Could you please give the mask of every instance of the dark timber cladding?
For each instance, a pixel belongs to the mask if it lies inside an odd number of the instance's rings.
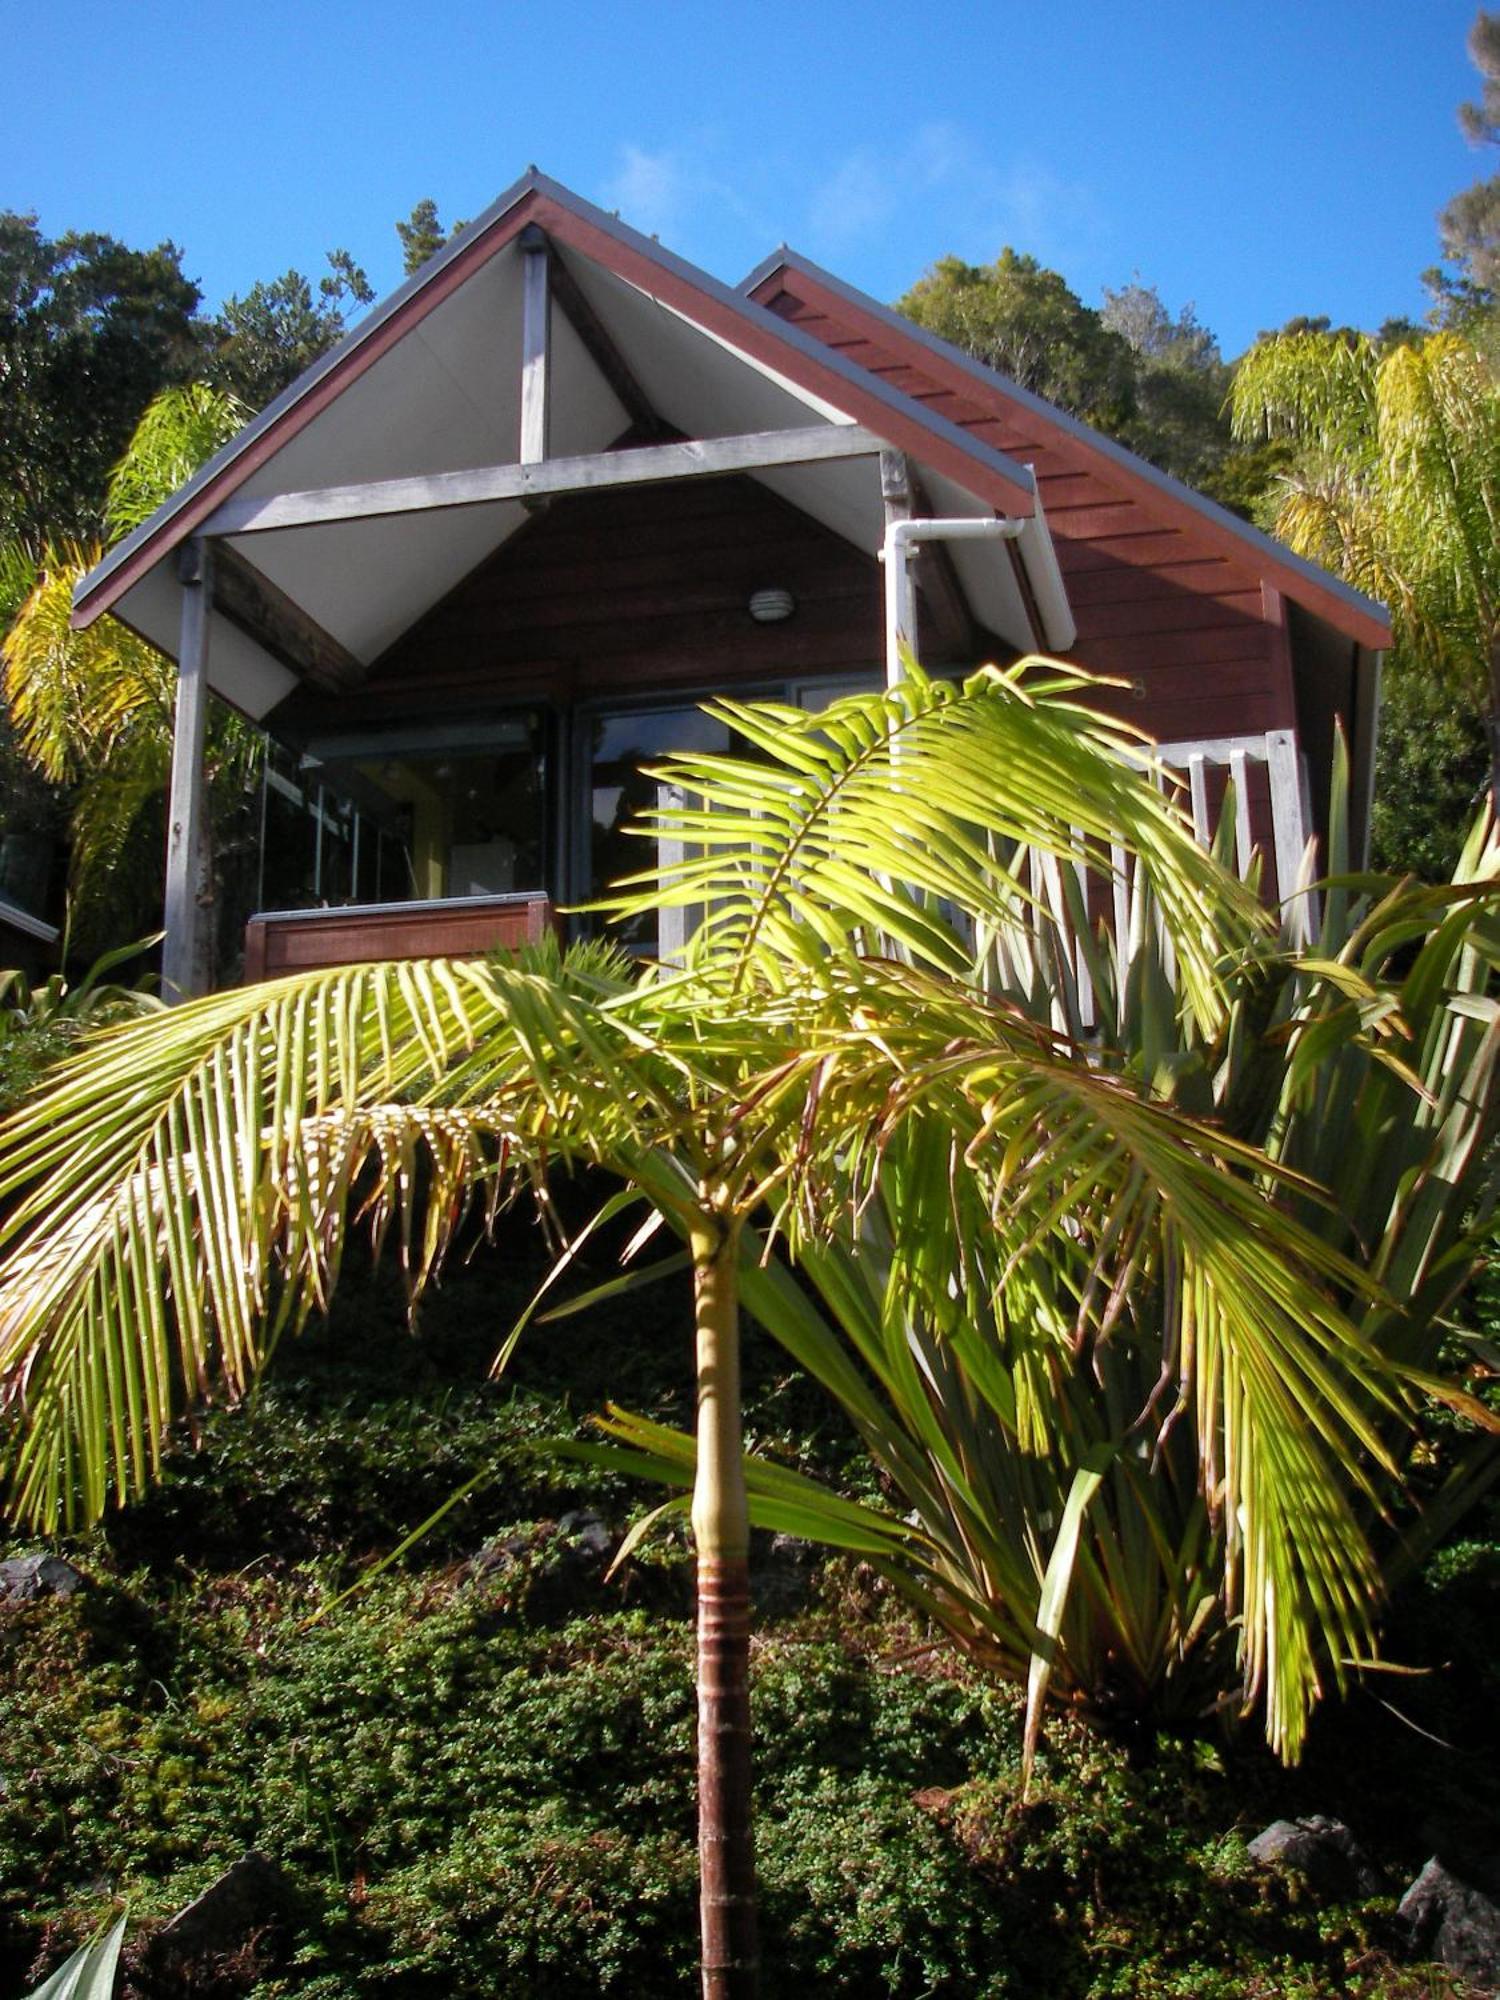
[[[338,729],[439,713],[469,714],[522,700],[626,699],[679,689],[724,688],[798,675],[878,670],[884,652],[878,563],[745,476],[633,490],[608,490],[555,500],[372,665],[364,687],[342,691],[336,704],[308,689],[289,700],[273,719],[277,727],[311,731],[337,717]],[[790,589],[797,609],[783,624],[757,625],[748,614],[749,596],[767,585]]]
[[[811,336],[1007,456],[1033,467],[1079,631],[1072,656],[1095,673],[1121,677],[1130,687],[1105,698],[1121,714],[1165,742],[1248,734],[1295,727],[1294,693],[1284,634],[1269,617],[1252,548],[1237,558],[1226,552],[1219,537],[1194,525],[1077,438],[996,386],[992,394],[960,367],[952,366],[792,265],[769,275],[751,295]]]

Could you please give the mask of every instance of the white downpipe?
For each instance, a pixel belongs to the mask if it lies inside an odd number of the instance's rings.
[[[888,522],[881,557],[885,570],[886,650],[887,687],[894,687],[902,679],[902,649],[917,655],[916,604],[909,557],[913,546],[932,541],[985,540],[1015,540],[1026,524],[1019,519],[996,517],[965,517],[944,519],[912,518]]]
[[[1076,640],[1076,626],[1054,550],[1040,511],[1030,518],[998,517],[911,518],[889,521],[880,557],[885,568],[886,664],[887,686],[894,686],[901,677],[900,657],[903,646],[918,658],[915,593],[910,568],[910,553],[915,546],[932,541],[1014,540],[1022,543],[1022,559],[1043,629],[1034,636],[1038,644],[1065,652]]]

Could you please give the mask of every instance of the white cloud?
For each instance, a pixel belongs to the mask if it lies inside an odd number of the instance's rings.
[[[642,232],[672,236],[696,193],[692,178],[679,155],[671,150],[652,153],[628,143],[623,147],[620,166],[606,189],[606,204],[618,210],[625,221]]]
[[[901,146],[879,153],[860,147],[840,159],[807,198],[805,215],[812,246],[834,256],[896,230],[908,236],[916,222],[924,239],[977,261],[989,261],[1007,243],[1065,268],[1084,259],[1100,233],[1100,210],[1089,188],[1066,179],[1044,161],[1025,154],[1003,161],[994,159],[969,131],[952,123],[934,121],[916,128]]]
[[[889,221],[896,207],[897,191],[884,164],[875,154],[861,150],[848,156],[809,197],[808,224],[819,241],[847,242],[873,236]]]

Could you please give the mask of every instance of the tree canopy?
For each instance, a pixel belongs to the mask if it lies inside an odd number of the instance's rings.
[[[1443,263],[1426,274],[1439,318],[1446,324],[1468,324],[1493,312],[1500,289],[1500,177],[1500,173],[1479,180],[1449,200],[1437,218]],[[1481,97],[1459,106],[1459,122],[1467,138],[1478,147],[1500,145],[1500,14],[1480,9],[1468,37],[1468,51],[1481,77]]]
[[[1223,410],[1230,376],[1213,334],[1199,322],[1191,304],[1173,314],[1155,289],[1136,277],[1118,290],[1105,289],[1102,309],[1088,307],[1058,273],[1007,246],[992,265],[978,266],[945,256],[897,302],[899,310],[1032,391],[1104,431],[1167,472],[1247,513],[1265,484],[1267,454],[1234,442]]]
[[[34,215],[0,213],[0,534],[29,544],[88,532],[95,526],[109,473],[146,405],[163,386],[189,378],[200,359],[199,289],[181,270],[181,251],[170,241],[141,252],[101,233],[70,233],[54,240],[43,234]]]
[[[1392,681],[1422,679],[1428,686],[1422,705],[1471,719],[1465,756],[1489,728],[1492,768],[1500,770],[1500,386],[1481,353],[1450,331],[1385,349],[1369,337],[1305,331],[1259,342],[1237,367],[1233,393],[1234,426],[1243,437],[1286,439],[1295,455],[1280,484],[1274,529],[1294,548],[1391,606],[1397,646]],[[1424,857],[1399,851],[1411,834],[1392,840],[1409,811],[1408,796],[1388,762],[1377,788],[1377,836],[1383,827],[1388,859],[1406,865]],[[1439,838],[1450,859],[1462,824],[1442,827]],[[1405,748],[1404,737],[1386,732],[1385,754]],[[1420,802],[1420,820],[1434,832],[1429,795]],[[1395,824],[1378,816],[1387,804],[1404,817]]]

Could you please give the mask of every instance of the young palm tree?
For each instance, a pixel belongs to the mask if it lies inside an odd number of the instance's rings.
[[[1196,845],[1183,817],[1123,760],[1132,743],[1089,712],[1077,670],[1036,662],[978,675],[960,692],[920,678],[813,716],[768,703],[722,707],[765,760],[698,759],[693,779],[710,797],[672,822],[690,855],[632,901],[705,910],[685,965],[639,970],[595,945],[523,960],[341,968],[211,997],[99,1040],[0,1133],[0,1375],[11,1410],[0,1460],[13,1514],[39,1525],[73,1524],[139,1492],[157,1469],[162,1431],[190,1398],[244,1392],[284,1328],[326,1299],[356,1215],[396,1238],[414,1288],[434,1270],[470,1201],[492,1206],[570,1161],[604,1165],[652,1204],[683,1242],[695,1290],[698,1409],[691,1516],[699,1568],[700,1803],[705,1993],[744,1995],[756,1980],[749,1791],[747,1496],[796,1495],[781,1472],[742,1461],[736,1328],[749,1233],[767,1221],[814,1267],[824,1254],[885,1256],[937,1344],[891,1359],[909,1382],[951,1350],[984,1367],[978,1330],[995,1323],[1028,1375],[1023,1414],[1045,1448],[1058,1371],[1079,1349],[1103,1352],[1133,1288],[1170,1283],[1193,1307],[1167,1388],[1197,1405],[1204,1501],[1239,1523],[1245,1646],[1255,1658],[1363,1655],[1372,1647],[1375,1578],[1346,1487],[1356,1460],[1372,1486],[1394,1461],[1369,1411],[1397,1408],[1411,1392],[1330,1296],[1363,1292],[1350,1261],[1289,1212],[1287,1170],[1165,1098],[1154,1077],[1120,1073],[1075,1034],[973,979],[975,945],[1031,907],[1017,847],[1106,883],[1123,849],[1175,967],[1183,1017],[1206,1036],[1225,1029],[1231,970],[1269,931],[1256,898]],[[834,1510],[844,1540],[883,1552],[890,1524],[848,1502]],[[1150,1400],[1121,1417],[1143,1453],[1171,1424]],[[944,1475],[973,1497],[961,1455],[948,1452]],[[847,1352],[839,1365],[848,1397],[867,1379]],[[1077,1508],[1036,1536],[1076,1534]]]
[[[198,383],[165,389],[148,406],[111,478],[105,513],[105,542],[88,546],[60,543],[33,560],[12,549],[12,562],[30,569],[30,581],[3,644],[4,694],[23,752],[51,783],[75,786],[72,867],[74,891],[86,913],[102,907],[134,853],[133,836],[147,810],[164,795],[170,772],[176,679],[172,662],[111,617],[78,632],[70,624],[74,586],[99,560],[105,546],[130,532],[243,425],[247,413],[233,397]],[[221,799],[241,791],[258,748],[256,735],[226,709],[216,709],[207,757]],[[211,846],[198,857],[199,892],[209,899],[214,878]],[[211,820],[204,816],[204,841],[211,842]]]

